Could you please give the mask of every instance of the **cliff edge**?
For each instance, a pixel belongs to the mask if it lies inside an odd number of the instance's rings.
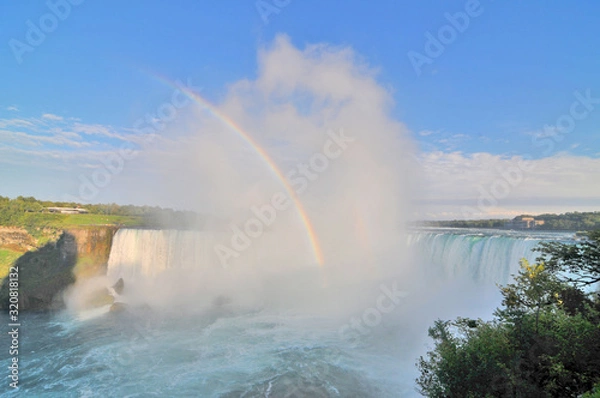
[[[18,281],[19,311],[25,310],[40,311],[55,310],[64,308],[64,302],[61,293],[69,286],[79,280],[105,274],[113,238],[118,228],[110,226],[100,227],[95,226],[70,229],[62,231],[58,239],[49,242],[41,247],[33,248],[31,243],[36,241],[22,230],[2,234],[7,244],[21,248],[28,244],[26,252],[15,260],[9,270],[12,274],[12,278],[5,276],[0,284],[0,308],[7,309],[9,305],[9,282]]]

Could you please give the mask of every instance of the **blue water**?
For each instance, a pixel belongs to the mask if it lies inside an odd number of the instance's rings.
[[[27,314],[21,317],[19,394],[26,396],[85,397],[134,397],[197,396],[204,397],[365,396],[411,396],[411,386],[395,381],[386,372],[397,375],[403,371],[401,364],[394,363],[393,356],[380,351],[366,339],[360,343],[341,340],[336,330],[314,324],[307,327],[308,318],[298,319],[263,312],[231,315],[216,314],[184,319],[177,317],[159,316],[135,311],[126,315],[108,314],[90,321],[77,322],[64,315]],[[8,390],[8,382],[1,388]],[[3,368],[8,363],[2,359]]]
[[[418,396],[414,384],[416,359],[429,348],[426,333],[434,319],[486,315],[499,304],[496,283],[505,283],[516,269],[520,258],[534,258],[531,249],[541,240],[569,240],[571,234],[535,234],[478,230],[427,229],[411,232],[409,242],[417,254],[414,268],[424,270],[420,284],[406,284],[407,296],[364,332],[344,336],[339,330],[354,317],[368,317],[369,307],[358,308],[349,316],[335,318],[293,310],[280,305],[265,305],[246,307],[225,303],[204,305],[201,311],[158,310],[143,306],[135,307],[124,313],[104,313],[82,321],[80,315],[66,312],[50,314],[22,314],[19,341],[19,390],[12,390],[6,377],[0,388],[1,396],[64,397],[405,397]],[[0,363],[4,370],[9,365],[7,333],[0,342]],[[132,251],[126,247],[144,239],[143,231],[139,237],[120,243],[120,251]],[[381,292],[374,288],[366,293],[374,307]],[[112,257],[113,272],[120,266],[118,258]],[[4,313],[0,319],[7,326],[8,318]]]

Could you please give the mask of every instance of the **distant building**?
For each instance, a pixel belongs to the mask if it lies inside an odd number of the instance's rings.
[[[533,217],[527,216],[518,216],[513,219],[505,224],[505,228],[512,229],[533,229],[544,224],[544,220],[537,220]]]
[[[90,212],[86,209],[80,208],[57,207],[47,207],[46,210],[51,213],[72,214],[86,214]]]

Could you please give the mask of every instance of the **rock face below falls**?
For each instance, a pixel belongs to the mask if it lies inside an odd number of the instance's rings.
[[[0,308],[7,309],[9,304],[10,283],[18,282],[18,304],[19,310],[43,311],[60,309],[64,307],[64,302],[61,293],[69,286],[79,280],[105,274],[113,237],[116,232],[117,228],[113,227],[95,227],[89,228],[74,229],[63,231],[59,238],[36,249],[32,247],[14,262],[10,271],[12,274],[3,279],[0,285]],[[13,230],[10,234],[3,234],[5,240],[10,238],[12,244],[31,245],[28,235]]]

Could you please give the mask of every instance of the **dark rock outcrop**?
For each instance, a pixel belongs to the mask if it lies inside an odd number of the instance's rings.
[[[119,279],[112,287],[117,294],[120,295],[123,293],[124,289],[124,282],[122,278],[119,278]]]
[[[118,228],[114,227],[91,227],[63,231],[58,240],[50,242],[36,250],[30,250],[17,259],[13,265],[18,271],[18,278],[19,310],[47,311],[64,308],[64,302],[61,294],[63,290],[77,281],[105,274],[113,238]],[[0,285],[0,308],[8,309],[9,287],[10,279],[6,276]],[[22,231],[14,231],[10,234],[4,233],[3,236],[14,240],[18,238],[21,245],[27,244],[30,234],[23,235]],[[111,304],[114,300],[107,291],[93,296],[98,298],[95,303]]]
[[[18,282],[18,304],[19,310],[27,310],[42,311],[62,308],[64,304],[59,293],[76,280],[73,271],[77,261],[77,244],[74,236],[64,232],[58,241],[49,243],[35,251],[29,251],[15,261],[13,267],[19,277],[14,279]],[[0,306],[8,309],[9,287],[10,279],[6,277],[0,287]]]

